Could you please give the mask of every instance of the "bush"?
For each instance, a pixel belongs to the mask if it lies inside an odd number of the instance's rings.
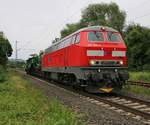
[[[0,82],[2,82],[6,81],[6,78],[7,74],[5,69],[3,69],[5,68],[0,65]]]

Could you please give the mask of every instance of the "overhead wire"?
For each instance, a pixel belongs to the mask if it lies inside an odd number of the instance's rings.
[[[150,15],[150,11],[149,13],[144,14],[140,16],[133,17],[130,19],[128,19],[130,20],[126,22],[129,24],[135,21],[136,20],[138,20]],[[134,12],[137,8],[144,5],[148,5],[149,4],[146,4],[150,2],[150,0],[144,0],[146,1],[142,2],[136,6],[130,9],[133,10],[135,10],[130,12]],[[126,12],[129,13],[129,11]]]
[[[150,0],[144,0],[146,1],[142,2],[135,6],[131,8],[129,8],[130,12],[132,9],[132,13],[134,9],[135,11],[137,8],[140,9],[138,7],[145,5],[148,5],[145,3],[149,3],[150,1]],[[127,12],[128,12],[128,11],[127,10]]]
[[[42,35],[38,35],[38,38],[36,38],[37,40],[35,41],[41,41],[45,40],[45,37],[46,39],[49,35],[51,33],[47,30],[51,27],[46,26],[48,27],[45,27]],[[69,19],[71,18],[81,10],[76,10],[78,11],[73,12],[70,16],[65,19],[64,19],[62,23],[60,23],[60,26],[65,25],[67,24]],[[20,51],[35,51],[38,49],[31,49],[26,47],[30,45],[28,41],[27,43],[22,46],[24,47],[20,47],[19,50]],[[73,3],[71,1],[69,4],[68,3],[66,7],[67,9],[71,7]],[[83,3],[83,4],[88,4],[89,2],[89,0],[85,3],[84,1],[84,3],[82,2],[81,5]]]
[[[62,21],[62,23],[58,24],[60,25],[56,27],[62,27],[62,26],[68,24],[66,23],[70,23],[67,21],[71,18],[80,11],[81,11],[79,8],[78,10],[74,12],[69,16]],[[37,41],[42,41],[50,35],[50,32],[48,31],[50,27],[46,27],[44,31],[43,30],[43,35],[38,37],[41,37],[39,38],[38,39]],[[73,3],[72,2],[67,5],[68,9],[67,7],[68,10],[70,4],[70,7]],[[83,4],[89,4],[91,0],[89,0],[85,3]],[[81,2],[81,4],[82,4],[82,3]],[[56,28],[56,29],[57,29],[58,28]]]
[[[42,35],[39,36],[37,42],[44,41],[46,40],[44,39],[48,39],[46,38],[50,37],[50,30],[49,32],[50,27],[48,25],[44,30],[42,34]],[[63,20],[62,23],[58,24],[60,25],[56,27],[63,27],[62,26],[67,24],[69,19],[73,17],[74,15],[80,11],[81,10],[76,10],[78,11],[73,12],[70,16]],[[70,4],[70,7],[72,3],[67,5],[67,9],[68,9]],[[85,3],[86,5],[89,1]],[[49,45],[52,44],[51,41]],[[57,29],[58,28],[56,28],[56,29]]]
[[[149,13],[139,16],[135,17],[134,20],[138,20],[137,19],[145,17],[150,15],[150,11]]]

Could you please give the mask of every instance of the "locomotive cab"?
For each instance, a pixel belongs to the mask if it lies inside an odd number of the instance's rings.
[[[106,66],[111,67],[109,66],[122,67],[127,67],[126,49],[125,43],[124,42],[119,32],[111,30],[110,31],[106,30],[103,27],[103,30],[97,31],[87,31],[86,34],[87,42],[85,44],[87,47],[87,59],[89,63],[89,66]]]

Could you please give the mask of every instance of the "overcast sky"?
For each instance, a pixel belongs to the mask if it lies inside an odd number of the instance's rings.
[[[108,3],[112,1],[117,3],[120,7],[120,9],[126,11],[127,15],[127,23],[131,22],[135,22],[140,24],[146,26],[150,27],[150,0],[0,0],[0,31],[4,31],[4,32],[6,36],[10,41],[12,45],[14,50],[15,50],[15,41],[19,41],[18,46],[19,49],[18,54],[18,58],[24,59],[28,59],[29,55],[33,53],[37,53],[41,50],[43,50],[50,46],[51,42],[55,37],[59,37],[60,35],[60,30],[64,28],[66,23],[71,23],[79,21],[81,17],[81,11],[89,5],[89,4],[94,3],[99,3],[104,2]],[[15,58],[15,51],[14,52],[11,58]]]

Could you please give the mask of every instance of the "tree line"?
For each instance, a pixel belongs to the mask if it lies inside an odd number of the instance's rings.
[[[128,54],[127,52],[128,58],[128,62],[130,71],[131,70],[140,70],[138,71],[145,70],[150,70],[150,30],[148,27],[144,27],[134,23],[129,25],[126,24],[126,12],[122,10],[121,11],[119,7],[116,3],[112,2],[108,4],[104,3],[96,4],[91,4],[86,8],[82,11],[82,15],[80,20],[78,21],[80,22],[70,24],[66,24],[65,28],[61,30],[61,38],[62,38],[74,32],[79,29],[84,27],[98,25],[109,26],[119,31],[122,35],[125,41],[128,48]]]

